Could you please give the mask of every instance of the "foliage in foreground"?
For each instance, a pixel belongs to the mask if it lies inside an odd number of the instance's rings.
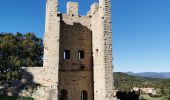
[[[35,100],[31,97],[24,97],[12,96],[0,96],[0,100]]]
[[[20,76],[20,70],[19,72],[20,67],[35,66],[42,66],[43,47],[43,43],[42,39],[38,38],[32,33],[28,33],[24,34],[24,35],[20,33],[16,33],[15,35],[11,33],[0,33],[0,81],[5,80],[14,80],[19,78]]]
[[[139,100],[140,93],[139,92],[131,91],[119,91],[116,93],[116,97],[121,100]]]

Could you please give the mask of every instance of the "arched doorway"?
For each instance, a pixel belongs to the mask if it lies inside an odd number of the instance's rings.
[[[67,97],[68,92],[64,89],[62,91],[61,89],[59,100],[68,100]]]

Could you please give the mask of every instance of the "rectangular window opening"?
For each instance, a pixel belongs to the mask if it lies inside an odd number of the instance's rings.
[[[84,50],[79,50],[78,53],[78,57],[79,59],[83,59],[84,57]]]
[[[70,59],[70,50],[64,50],[64,59]]]

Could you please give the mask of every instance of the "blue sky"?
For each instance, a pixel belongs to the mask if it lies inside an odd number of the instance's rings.
[[[170,0],[112,0],[112,19],[113,41],[113,55],[114,59],[113,62],[114,66],[114,71],[120,71],[127,72],[125,71],[142,72],[170,72],[170,5]],[[43,37],[44,32],[45,14],[45,0],[0,0],[0,32],[14,32],[12,33],[21,32],[23,33],[28,32],[34,32],[39,37]],[[85,15],[89,8],[92,3],[98,0],[72,0],[73,1],[79,1],[80,13],[81,15]],[[71,0],[65,0],[60,0],[60,4],[59,9],[60,12],[66,12],[66,2]]]

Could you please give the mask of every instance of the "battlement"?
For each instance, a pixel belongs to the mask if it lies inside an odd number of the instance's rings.
[[[87,16],[91,16],[97,12],[99,7],[99,4],[95,2],[95,3],[92,4],[89,11],[87,12]]]
[[[74,14],[72,15],[78,15],[78,2],[68,2],[67,5],[67,14],[72,14],[70,15]]]

